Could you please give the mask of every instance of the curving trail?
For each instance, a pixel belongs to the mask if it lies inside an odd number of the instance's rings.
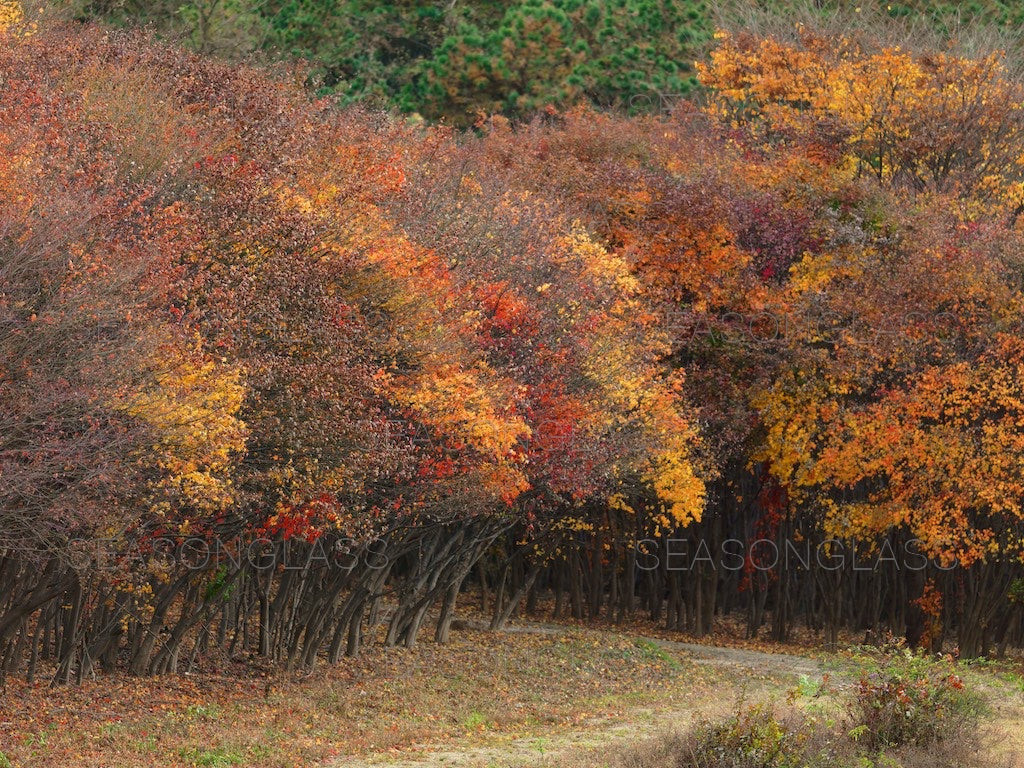
[[[667,709],[636,707],[617,717],[592,718],[569,730],[558,730],[548,736],[506,739],[483,745],[468,743],[423,744],[418,755],[397,757],[383,754],[336,760],[324,768],[370,768],[382,766],[393,768],[530,768],[536,766],[562,766],[576,768],[597,764],[600,754],[620,743],[654,735],[661,731],[684,728],[702,719],[726,714],[750,685],[756,690],[751,693],[765,695],[765,682],[777,691],[803,676],[819,679],[823,673],[821,663],[813,658],[790,654],[776,654],[745,649],[696,644],[630,634],[638,640],[646,640],[691,662],[718,668],[722,674],[722,687],[714,692],[697,691],[681,706],[677,704]],[[503,632],[556,635],[569,631],[567,627],[552,624],[528,623],[507,626]],[[481,622],[460,622],[454,628],[484,630],[488,627]]]

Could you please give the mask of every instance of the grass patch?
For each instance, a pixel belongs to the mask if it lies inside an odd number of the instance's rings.
[[[656,642],[647,638],[636,638],[631,645],[623,648],[610,649],[605,652],[605,656],[615,656],[620,658],[636,660],[642,663],[656,663],[665,665],[672,670],[680,670],[682,665],[678,658]]]
[[[181,750],[180,755],[188,764],[197,768],[226,768],[230,766],[241,765],[245,759],[243,755],[238,752],[222,748],[212,749],[204,749],[190,748]]]
[[[678,660],[651,643],[589,630],[574,630],[565,635],[502,634],[459,630],[447,646],[425,641],[412,650],[368,645],[360,657],[318,667],[315,674],[256,676],[240,661],[236,677],[229,662],[187,677],[137,678],[112,676],[54,691],[10,682],[8,695],[0,701],[0,720],[14,725],[0,729],[0,740],[13,765],[54,768],[86,763],[121,768],[193,765],[244,765],[248,768],[291,768],[362,755],[413,750],[426,743],[496,743],[540,737],[555,743],[559,734],[596,718],[619,717],[638,708],[691,706],[695,696],[720,683],[719,673]]]
[[[185,714],[188,719],[197,720],[216,720],[220,719],[223,713],[221,707],[216,704],[193,704],[186,707]]]
[[[466,730],[473,731],[483,730],[487,728],[488,724],[487,717],[478,711],[472,711],[463,721],[463,726]]]

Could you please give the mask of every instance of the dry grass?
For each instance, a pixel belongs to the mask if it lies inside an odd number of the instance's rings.
[[[459,629],[447,647],[425,642],[413,650],[368,646],[362,656],[297,677],[270,670],[253,676],[251,660],[223,661],[194,675],[153,679],[110,677],[65,689],[12,683],[0,700],[0,750],[16,768],[219,766],[278,768],[289,766],[451,765],[467,767],[549,765],[572,767],[685,768],[679,757],[701,718],[716,723],[736,711],[740,701],[784,700],[796,679],[776,666],[699,664],[684,652],[625,635],[570,627],[566,634],[490,633]],[[970,668],[968,677],[992,704],[987,752],[993,768],[1013,768],[1024,754],[1020,724],[1024,719],[1024,678],[1006,668]],[[982,762],[959,763],[933,746],[898,755],[903,768],[981,767]],[[806,696],[797,699],[811,717],[824,721],[838,712],[834,702]],[[837,697],[852,684],[846,681],[830,695]]]
[[[317,764],[336,756],[405,752],[427,742],[469,742],[554,733],[595,717],[613,718],[640,707],[672,707],[719,682],[711,672],[649,644],[582,630],[564,636],[510,635],[460,631],[446,647],[427,642],[412,650],[371,647],[361,656],[298,678],[277,673],[254,679],[240,662],[234,675],[230,663],[217,675],[211,670],[185,677],[153,679],[108,677],[73,688],[27,687],[12,682],[0,704],[0,749],[16,768],[81,765],[126,766],[301,766]]]
[[[824,684],[812,682],[791,692],[786,705],[760,702],[751,706],[741,701],[726,715],[706,719],[694,728],[667,729],[651,737],[628,741],[611,750],[593,751],[563,764],[567,768],[1017,768],[1024,766],[1024,743],[1020,726],[1024,721],[1024,679],[1007,664],[961,665],[958,669],[967,685],[961,700],[953,702],[941,697],[914,716],[936,718],[937,728],[909,734],[901,743],[876,744],[852,682],[865,674],[879,674],[874,662],[883,663],[886,671],[910,682],[909,668],[920,666],[898,655],[871,660],[859,654],[839,660],[839,679]],[[932,661],[923,666],[943,676],[947,670],[944,662]],[[878,718],[869,711],[868,722]]]
[[[562,765],[566,768],[726,768],[844,768],[1020,768],[1020,756],[994,754],[991,743],[982,747],[975,738],[966,742],[954,740],[893,750],[874,756],[858,755],[848,742],[843,744],[843,734],[817,734],[809,737],[805,745],[811,754],[809,758],[797,757],[795,762],[764,762],[753,756],[748,764],[730,754],[717,762],[701,749],[700,738],[693,733],[666,731],[656,736],[602,755],[592,754],[589,758]]]

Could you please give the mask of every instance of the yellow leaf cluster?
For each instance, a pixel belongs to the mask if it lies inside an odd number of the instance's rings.
[[[16,0],[0,0],[0,34],[14,34],[23,29],[24,15],[23,9],[20,3]]]
[[[159,479],[153,482],[152,489],[161,508],[182,506],[206,512],[221,511],[231,503],[233,495],[230,473],[232,455],[245,449],[246,428],[237,415],[246,394],[239,369],[216,363],[200,351],[198,342],[190,349],[170,344],[160,347],[156,359],[149,361],[153,371],[150,386],[128,395],[121,407],[128,414],[144,421],[151,429],[155,439],[151,459],[159,473]]]

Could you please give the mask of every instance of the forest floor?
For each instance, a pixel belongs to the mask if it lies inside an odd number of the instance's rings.
[[[386,765],[402,768],[563,765],[600,766],[609,750],[732,712],[740,701],[784,701],[791,693],[841,666],[842,656],[826,655],[809,647],[746,643],[727,633],[712,638],[721,645],[680,642],[678,633],[519,623],[506,632],[490,633],[473,620],[460,622],[447,646],[425,639],[413,649],[367,646],[359,657],[296,675],[269,669],[254,673],[251,660],[211,660],[191,674],[152,679],[105,676],[77,687],[49,688],[47,680],[31,686],[12,680],[0,700],[0,768],[129,768],[180,766],[275,768],[315,766],[361,768]],[[989,725],[1007,756],[1024,755],[1024,670],[1000,664],[976,672],[993,704]]]

